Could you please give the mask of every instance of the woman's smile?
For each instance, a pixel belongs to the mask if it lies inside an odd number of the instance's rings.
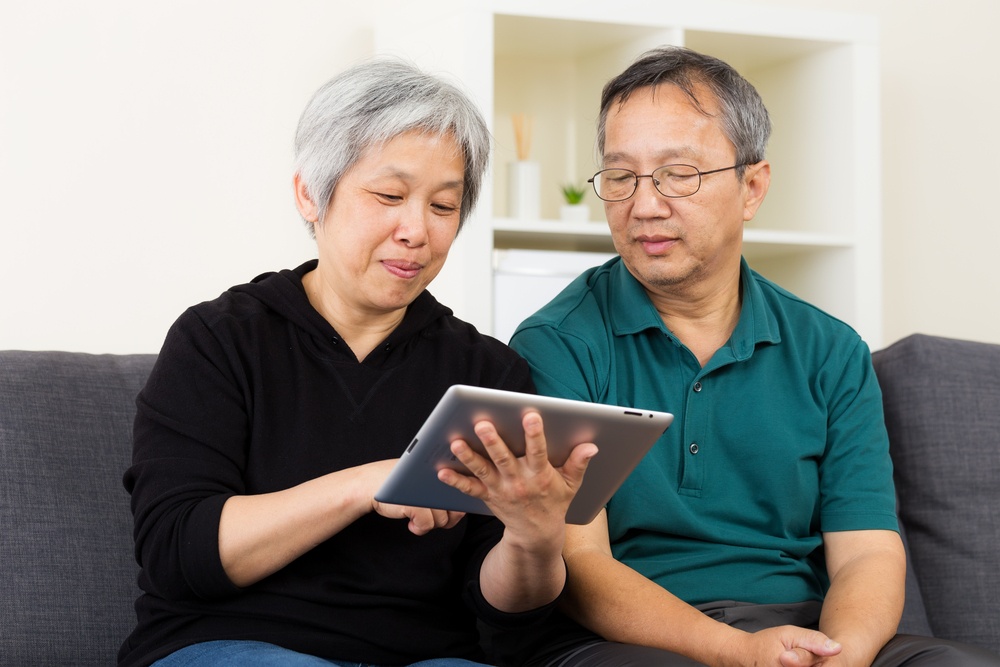
[[[403,260],[382,260],[381,262],[388,272],[400,278],[409,280],[417,277],[424,265],[415,262]]]

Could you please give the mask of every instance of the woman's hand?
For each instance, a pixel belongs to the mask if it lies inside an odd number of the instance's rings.
[[[382,516],[391,519],[408,519],[408,529],[415,535],[424,535],[435,529],[449,529],[453,527],[466,515],[462,512],[397,505],[382,503],[372,498],[372,510]]]
[[[483,500],[505,527],[503,536],[484,562],[480,579],[483,596],[497,609],[509,612],[526,611],[551,602],[558,596],[565,582],[565,569],[561,554],[565,536],[565,517],[570,503],[581,486],[589,461],[598,452],[595,443],[583,443],[576,446],[564,464],[558,468],[549,463],[542,419],[537,412],[529,412],[522,420],[527,448],[523,456],[515,456],[500,437],[492,423],[484,421],[475,424],[475,432],[485,447],[487,456],[478,455],[464,440],[454,440],[450,449],[472,474],[464,475],[452,469],[441,469],[438,474],[440,480],[466,494]]]
[[[365,493],[370,502],[370,510],[384,517],[392,519],[408,519],[408,528],[414,535],[424,535],[435,529],[448,529],[453,527],[465,516],[464,512],[452,511],[390,504],[377,501],[374,496],[397,463],[399,459],[391,459],[366,464],[360,467],[366,470],[370,477],[367,484]]]
[[[556,527],[564,525],[567,509],[581,485],[589,460],[598,452],[594,443],[582,443],[576,446],[564,464],[557,469],[549,461],[542,419],[538,412],[529,412],[523,418],[526,446],[524,456],[515,456],[500,437],[494,425],[487,421],[478,422],[474,428],[489,457],[480,456],[463,440],[455,440],[450,447],[457,459],[469,469],[472,475],[465,475],[445,467],[438,474],[440,480],[468,495],[481,499],[505,525],[509,530],[522,535],[529,542],[550,537]]]

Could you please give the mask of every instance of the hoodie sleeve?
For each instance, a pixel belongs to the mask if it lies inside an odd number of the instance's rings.
[[[147,384],[139,394],[133,434],[133,462],[124,477],[124,485],[131,495],[136,558],[142,569],[140,584],[146,590],[165,599],[218,598],[239,592],[223,570],[219,554],[218,531],[222,507],[229,497],[242,493],[249,429],[245,384],[225,350],[194,309],[188,309],[171,328]]]

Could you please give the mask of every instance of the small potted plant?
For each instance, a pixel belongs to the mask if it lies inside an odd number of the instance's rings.
[[[561,185],[561,189],[565,204],[560,207],[560,216],[562,220],[580,222],[586,222],[589,217],[589,211],[587,206],[582,201],[586,193],[586,187],[573,184]]]

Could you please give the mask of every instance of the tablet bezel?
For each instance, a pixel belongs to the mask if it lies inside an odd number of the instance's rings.
[[[479,420],[490,420],[513,453],[520,455],[524,453],[523,415],[532,410],[539,412],[543,420],[550,460],[556,467],[563,464],[573,447],[584,442],[594,442],[600,450],[590,463],[582,485],[567,512],[567,523],[586,524],[593,520],[632,470],[672,423],[673,415],[668,413],[464,385],[454,385],[448,389],[411,442],[375,496],[379,502],[452,510],[480,514],[493,514],[482,501],[462,493],[437,479],[437,471],[444,466],[468,472],[450,451],[450,442],[462,438],[475,450],[485,455],[485,451],[472,427]]]

